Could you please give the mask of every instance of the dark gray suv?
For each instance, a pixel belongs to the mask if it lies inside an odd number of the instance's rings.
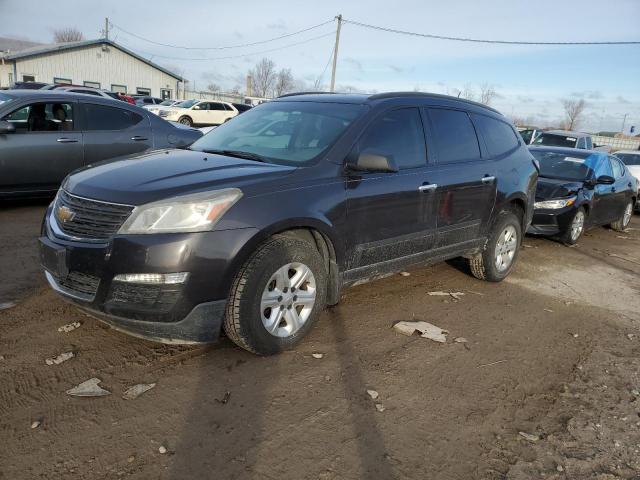
[[[102,161],[159,148],[186,147],[203,135],[198,130],[170,123],[143,109],[123,102],[94,96],[53,91],[11,90],[0,93],[0,197],[47,195],[54,194],[61,182],[71,171]]]

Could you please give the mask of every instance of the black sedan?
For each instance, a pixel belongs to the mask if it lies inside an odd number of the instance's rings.
[[[0,197],[51,195],[55,193],[63,179],[73,170],[105,161],[153,149],[186,147],[203,135],[198,130],[174,125],[140,107],[106,98],[65,92],[36,90],[9,90],[0,93]]]
[[[629,224],[637,198],[637,181],[617,158],[604,152],[579,149],[555,147],[529,147],[532,154],[539,163],[540,168],[533,221],[527,232],[531,233],[555,237],[568,244],[575,244],[585,229],[593,226],[610,225],[614,230],[623,231]]]

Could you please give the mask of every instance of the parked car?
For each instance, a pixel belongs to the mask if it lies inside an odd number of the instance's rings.
[[[157,105],[162,103],[163,99],[146,95],[131,95],[136,105],[140,106],[151,105]]]
[[[165,100],[158,104],[147,105],[143,105],[143,108],[147,109],[149,112],[158,115],[160,110],[164,107],[168,107],[176,105],[182,101],[180,100]]]
[[[74,86],[64,86],[60,85],[48,90],[89,95],[91,95],[111,99],[121,100],[118,95],[118,94],[104,90],[94,88],[90,87]]]
[[[368,95],[301,95],[285,97],[260,105],[210,132],[187,149],[156,152],[80,171],[68,177],[46,213],[40,245],[46,277],[53,290],[119,330],[158,341],[188,343],[215,341],[222,327],[236,344],[257,354],[272,354],[295,345],[310,329],[324,306],[338,303],[341,289],[412,267],[461,256],[466,258],[475,277],[497,282],[508,276],[517,258],[523,234],[531,221],[537,173],[533,158],[509,121],[490,107],[453,97],[408,93]]]
[[[251,106],[253,105],[249,105],[240,103],[232,103],[233,107],[235,107],[237,111],[238,109],[239,114],[247,111],[254,107]]]
[[[28,90],[7,90],[0,93],[0,197],[27,195],[51,195],[56,191],[64,177],[75,169],[113,158],[157,148],[186,147],[203,135],[194,129],[176,127],[141,108],[102,97],[56,91]]]
[[[610,152],[610,147],[605,145],[598,145],[593,142],[593,138],[590,134],[571,131],[559,130],[550,130],[539,133],[531,142],[532,145],[539,145],[557,147],[561,147],[601,151],[606,152]]]
[[[240,113],[231,103],[216,101],[209,101],[187,100],[166,109],[160,109],[159,116],[168,120],[175,121],[190,126],[202,126],[219,125],[229,120]]]
[[[557,147],[533,147],[529,149],[540,165],[540,174],[536,194],[535,212],[529,232],[558,238],[566,244],[575,244],[586,228],[605,225],[610,225],[614,230],[621,231],[627,228],[638,196],[637,181],[617,158],[604,152]]]
[[[618,158],[626,165],[627,169],[638,181],[640,184],[640,150],[623,150],[615,152],[615,156]],[[640,212],[640,202],[636,202],[635,210]]]
[[[36,89],[40,89],[48,84],[41,82],[24,82],[16,81],[11,88],[12,89],[27,89],[31,90]]]
[[[544,131],[538,128],[524,127],[518,127],[517,129],[524,141],[527,145],[531,143]]]

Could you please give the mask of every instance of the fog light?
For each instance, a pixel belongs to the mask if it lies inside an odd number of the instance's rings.
[[[182,272],[178,273],[160,274],[151,273],[129,274],[119,274],[114,277],[114,281],[141,284],[180,284],[185,282],[188,276],[188,272]]]

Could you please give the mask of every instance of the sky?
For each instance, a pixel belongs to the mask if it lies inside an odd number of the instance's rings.
[[[368,0],[338,0],[306,1],[282,0],[231,2],[207,0],[128,0],[125,7],[109,2],[26,0],[0,0],[0,35],[50,43],[55,29],[75,26],[89,39],[101,37],[106,16],[113,25],[109,38],[160,64],[183,74],[197,90],[213,82],[228,90],[237,85],[243,87],[246,72],[263,57],[271,58],[279,68],[290,68],[294,76],[310,86],[319,78],[328,86],[331,72],[330,60],[335,39],[335,21],[314,29],[276,41],[240,48],[211,48],[258,42],[291,33],[328,21],[340,13],[347,20],[420,33],[489,39],[533,41],[640,41],[640,0],[539,0],[535,2],[506,0]],[[419,90],[455,95],[466,87],[478,92],[480,84],[491,84],[498,94],[491,104],[507,116],[521,118],[542,127],[557,124],[563,118],[562,99],[584,99],[588,105],[580,128],[590,131],[620,131],[625,117],[626,132],[632,124],[640,134],[640,45],[620,46],[522,46],[477,44],[404,36],[344,23],[341,32],[336,80],[337,90],[352,89],[368,92]],[[192,50],[166,47],[142,40],[127,32],[163,44],[212,49]]]

